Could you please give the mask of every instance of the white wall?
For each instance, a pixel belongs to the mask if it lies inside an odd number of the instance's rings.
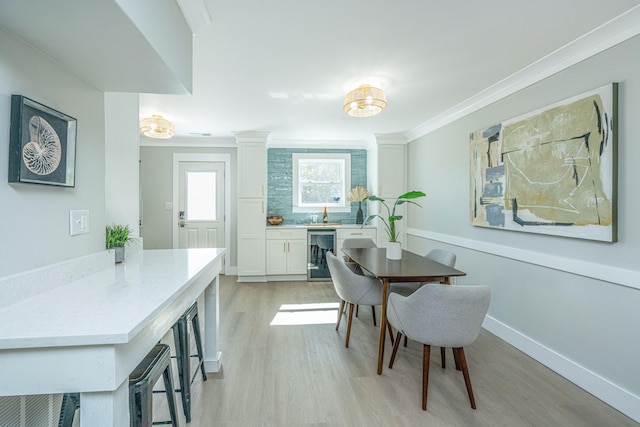
[[[640,370],[637,365],[640,348],[640,270],[637,258],[640,251],[640,224],[637,220],[640,203],[637,162],[640,157],[640,40],[638,36],[409,143],[409,187],[425,191],[427,196],[422,209],[411,209],[409,220],[409,249],[420,254],[434,247],[445,247],[458,253],[457,267],[468,273],[457,283],[482,283],[492,287],[492,301],[485,326],[489,329],[631,417],[640,421]],[[474,227],[470,226],[469,187],[469,134],[473,131],[610,83],[619,81],[618,243],[608,243]]]
[[[173,242],[172,230],[174,219],[172,215],[172,210],[165,209],[165,202],[173,202],[173,153],[207,153],[230,154],[231,158],[230,171],[226,171],[226,176],[230,181],[231,204],[230,209],[230,235],[230,241],[226,247],[230,256],[230,265],[233,267],[237,266],[237,218],[236,199],[233,195],[237,194],[236,178],[237,156],[237,151],[236,147],[230,148],[182,147],[173,145],[168,147],[146,146],[140,146],[140,182],[143,212],[143,225],[141,231],[145,249],[161,249],[172,248]],[[180,143],[180,138],[171,138],[171,144]],[[190,141],[182,140],[186,144]]]
[[[0,259],[0,277],[96,252],[104,249],[105,202],[104,197],[105,178],[104,171],[104,101],[103,94],[66,71],[56,64],[0,29],[0,233],[3,243]],[[8,184],[8,162],[10,118],[10,102],[12,94],[23,95],[73,117],[77,119],[77,145],[76,152],[75,189],[33,184]],[[69,213],[70,209],[90,209],[90,234],[69,237]]]
[[[133,236],[139,236],[139,147],[138,94],[114,93],[105,93],[105,139],[106,143],[105,156],[105,219],[107,224],[124,224],[129,226]]]

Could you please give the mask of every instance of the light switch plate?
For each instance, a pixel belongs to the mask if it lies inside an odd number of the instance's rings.
[[[70,236],[89,233],[90,229],[89,218],[89,209],[82,209],[80,210],[70,210],[70,216],[69,214],[70,222]]]

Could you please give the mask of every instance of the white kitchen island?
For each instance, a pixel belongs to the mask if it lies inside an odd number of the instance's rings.
[[[218,325],[218,276],[221,270],[225,249],[144,250],[127,257],[125,263],[104,269],[36,294],[28,294],[23,297],[13,295],[9,304],[0,305],[0,396],[81,392],[81,426],[102,426],[117,427],[129,425],[128,376],[148,352],[166,333],[187,308],[203,294],[205,303],[199,309],[203,330],[206,371],[217,372],[220,367],[220,353],[217,347]]]

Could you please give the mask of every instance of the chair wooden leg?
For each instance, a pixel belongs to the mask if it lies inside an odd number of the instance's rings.
[[[452,348],[452,350],[454,358],[455,366],[456,370],[461,371],[461,368],[459,359],[458,354],[456,350]]]
[[[446,363],[445,352],[445,348],[443,347],[442,346],[440,350],[441,352],[441,360],[442,368],[445,369],[446,369]]]
[[[390,341],[393,346],[394,343],[394,338],[392,328],[389,322],[387,320],[386,324],[388,332],[390,337]]]
[[[400,331],[398,331],[396,337],[391,356],[389,366],[390,369],[392,369],[393,365],[399,345],[402,334]]]
[[[426,411],[427,407],[427,401],[428,381],[429,373],[430,351],[430,346],[425,344],[423,347],[423,379],[422,402],[422,409]]]
[[[375,306],[371,306],[372,311],[373,325],[376,326],[377,326],[376,321],[376,319]]]
[[[457,348],[458,357],[461,367],[465,381],[466,386],[471,406],[474,409],[476,409],[476,406],[471,384],[468,368],[465,355],[463,348]]]
[[[341,299],[339,313],[338,311],[338,316],[336,326],[336,332],[339,328],[339,326],[341,322],[345,308],[346,303],[345,301]]]
[[[359,305],[356,305],[355,317],[358,317],[359,313]]]
[[[408,341],[407,337],[405,335],[404,340],[404,347],[407,347]]]
[[[349,309],[348,322],[346,338],[345,347],[348,348],[349,341],[350,337],[350,333],[351,329],[353,316],[354,312],[354,304],[350,303],[349,304]]]

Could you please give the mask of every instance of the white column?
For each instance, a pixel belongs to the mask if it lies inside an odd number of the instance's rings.
[[[116,427],[127,426],[130,424],[129,411],[128,377],[115,391],[109,392],[101,392],[81,393],[80,400],[80,423],[81,427]]]
[[[105,218],[106,224],[120,224],[129,225],[134,237],[139,237],[139,165],[138,94],[112,93],[105,93]],[[97,232],[103,233],[104,229]]]
[[[217,340],[219,333],[219,276],[217,275],[211,283],[206,288],[204,294],[204,332],[203,336],[204,346],[205,372],[219,372],[221,368],[221,352],[218,351]]]

